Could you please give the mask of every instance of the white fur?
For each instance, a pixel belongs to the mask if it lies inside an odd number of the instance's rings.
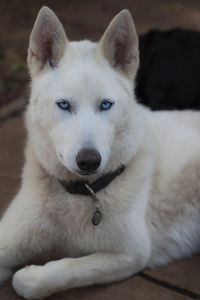
[[[29,57],[28,61],[32,80],[31,98],[26,115],[26,124],[28,132],[26,151],[26,160],[23,172],[21,189],[0,222],[0,283],[10,277],[14,268],[25,267],[14,273],[13,286],[19,295],[27,299],[42,299],[56,292],[70,288],[116,281],[129,277],[147,266],[153,266],[197,252],[200,248],[200,190],[199,186],[200,172],[200,113],[191,111],[181,112],[151,112],[135,102],[133,81],[138,65],[137,37],[130,15],[127,11],[123,11],[115,18],[98,44],[87,41],[69,42],[63,34],[63,28],[53,13],[47,8],[43,8],[39,15],[30,40]],[[70,180],[85,179],[79,172],[76,162],[76,155],[83,147],[91,147],[99,150],[102,160],[96,174],[85,176],[91,182],[103,174],[116,169],[122,164],[126,164],[126,170],[107,187],[98,193],[103,215],[102,221],[97,227],[90,222],[94,211],[94,204],[90,197],[68,194],[59,183],[59,179]],[[24,267],[30,259],[49,251],[57,252],[61,260],[50,261],[44,265]],[[61,98],[70,101],[73,109],[71,113],[59,109],[55,102]],[[49,35],[54,23],[55,31],[51,41],[52,51],[39,55],[36,51],[47,51],[44,41]],[[99,112],[99,105],[103,99],[109,99],[115,102],[111,110]],[[45,32],[40,30],[44,18],[46,26]],[[116,54],[115,44],[120,45],[120,52]],[[56,47],[58,42],[63,47]]]

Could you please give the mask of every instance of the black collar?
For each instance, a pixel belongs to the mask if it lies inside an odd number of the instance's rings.
[[[117,170],[106,174],[101,177],[95,181],[90,184],[86,181],[69,181],[71,182],[64,181],[60,181],[61,184],[67,192],[72,194],[87,195],[92,195],[86,187],[85,184],[89,184],[87,185],[92,189],[94,193],[96,193],[108,186],[111,182],[125,170],[125,166],[123,165],[121,165]]]

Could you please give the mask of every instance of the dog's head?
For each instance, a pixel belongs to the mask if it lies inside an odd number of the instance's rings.
[[[40,11],[31,34],[28,55],[28,64],[32,80],[31,98],[27,113],[27,123],[30,139],[35,152],[43,167],[50,173],[62,177],[70,172],[76,175],[85,176],[113,170],[129,161],[137,150],[143,134],[143,127],[139,107],[134,98],[134,79],[138,66],[138,39],[130,13],[126,9],[119,13],[112,21],[105,32],[99,43],[93,43],[89,41],[69,42],[62,26],[55,14],[48,7],[43,7]]]

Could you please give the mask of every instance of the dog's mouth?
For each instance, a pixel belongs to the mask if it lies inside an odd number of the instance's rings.
[[[88,176],[90,176],[95,174],[99,172],[95,171],[91,172],[83,171],[78,171],[77,174],[81,176],[85,176],[83,177]]]
[[[83,170],[85,171],[81,170],[75,169],[77,170],[71,170],[72,174],[73,174],[79,178],[76,179],[81,180],[81,179],[84,180],[93,180],[97,178],[102,175],[102,170],[89,171]]]

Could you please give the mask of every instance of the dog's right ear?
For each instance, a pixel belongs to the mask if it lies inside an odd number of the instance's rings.
[[[40,10],[34,25],[30,38],[28,53],[28,64],[31,75],[33,77],[45,67],[54,68],[57,66],[65,51],[68,41],[64,30],[62,25],[52,10],[44,6]]]
[[[100,41],[98,49],[100,49],[101,52],[108,61],[112,67],[127,76],[133,77],[137,70],[139,61],[138,39],[133,20],[129,11],[125,9],[120,12],[111,22],[108,27]]]

